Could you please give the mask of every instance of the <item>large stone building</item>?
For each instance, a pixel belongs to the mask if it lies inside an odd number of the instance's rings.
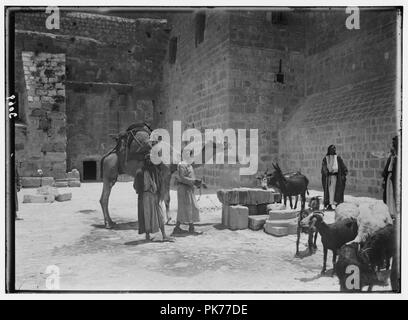
[[[329,144],[335,144],[350,170],[347,192],[380,196],[381,173],[392,137],[397,134],[396,87],[397,9],[360,10],[360,28],[350,30],[344,25],[349,14],[342,8],[329,10],[303,9],[277,11],[259,10],[248,11],[211,9],[194,11],[96,13],[61,10],[60,29],[47,29],[45,23],[48,14],[39,11],[15,12],[15,86],[19,97],[21,125],[16,131],[17,166],[21,175],[32,176],[39,167],[48,175],[63,177],[67,171],[77,167],[83,180],[99,179],[100,157],[112,147],[113,141],[109,135],[124,129],[132,122],[146,120],[156,127],[172,129],[173,120],[180,120],[184,128],[208,129],[259,129],[259,172],[272,167],[271,162],[278,161],[284,170],[300,170],[307,175],[313,188],[320,188],[320,165]],[[217,165],[202,169],[208,184],[216,186],[255,185],[255,176],[239,176],[238,165]]]

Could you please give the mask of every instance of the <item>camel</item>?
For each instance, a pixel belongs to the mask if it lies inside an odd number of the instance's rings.
[[[116,146],[101,158],[101,177],[103,181],[103,188],[100,201],[104,219],[105,228],[110,229],[114,228],[115,222],[111,219],[108,208],[110,193],[117,180],[119,174],[127,174],[135,178],[137,171],[142,168],[144,161],[145,155],[151,151],[152,143],[150,140],[151,128],[145,123],[138,123],[130,126],[125,132],[115,136],[116,142]],[[170,184],[171,176],[177,169],[177,164],[168,164],[161,163],[157,166],[162,177],[164,191],[160,193],[160,201],[165,201],[166,211],[167,217],[169,213],[170,197]],[[216,155],[217,147],[217,143],[210,142],[203,145],[201,152],[202,164],[206,164],[205,149],[209,147],[213,147],[213,155]]]

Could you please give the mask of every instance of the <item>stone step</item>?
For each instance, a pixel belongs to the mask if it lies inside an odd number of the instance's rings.
[[[42,194],[36,194],[34,195],[24,195],[23,202],[24,203],[50,203],[54,202],[55,198],[56,197],[52,194],[40,195]]]
[[[248,226],[249,224],[249,229],[256,231],[262,229],[265,223],[269,216],[267,215],[250,215],[248,218],[249,221]]]
[[[298,211],[291,209],[285,209],[283,210],[269,210],[268,215],[269,213],[269,220],[278,220],[293,219],[298,217],[299,211]]]
[[[53,185],[54,181],[54,178],[52,177],[20,177],[20,183],[23,188],[37,188],[41,186],[52,185]]]
[[[271,226],[267,224],[265,224],[265,232],[274,236],[279,236],[277,237],[286,236],[289,234],[288,229],[287,227],[277,227]]]
[[[81,186],[81,182],[78,180],[71,180],[69,181],[68,182],[68,187],[79,187]]]
[[[265,232],[269,233],[266,230],[271,230],[272,227],[286,227],[287,229],[287,234],[297,234],[297,230],[298,222],[297,218],[293,219],[275,220],[266,220],[265,226]]]

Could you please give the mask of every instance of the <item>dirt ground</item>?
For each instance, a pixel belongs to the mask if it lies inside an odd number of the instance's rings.
[[[110,200],[110,214],[118,226],[112,230],[104,229],[99,200],[102,183],[83,183],[80,188],[59,188],[60,192],[72,192],[72,201],[44,204],[22,204],[23,195],[35,193],[35,189],[23,189],[18,193],[20,209],[18,213],[21,220],[16,221],[16,290],[45,290],[50,266],[57,266],[59,270],[59,286],[61,290],[99,290],[148,291],[153,290],[172,291],[339,291],[338,278],[331,276],[331,252],[328,257],[328,272],[321,277],[322,249],[319,236],[317,253],[303,258],[294,258],[296,236],[274,237],[262,231],[243,230],[233,231],[224,228],[221,224],[221,205],[212,191],[199,198],[201,221],[196,229],[203,234],[178,237],[174,243],[162,242],[160,233],[154,235],[154,242],[144,242],[144,235],[138,235],[137,210],[137,198],[131,182],[118,182],[113,189]],[[171,191],[171,215],[176,217],[177,199],[175,191]],[[346,201],[379,201],[369,198],[357,198],[346,196]],[[324,217],[327,222],[332,222],[335,216],[332,212]],[[306,249],[306,235],[302,235],[301,250]],[[375,290],[390,290],[390,286],[373,288]],[[175,224],[165,227],[170,235]],[[311,195],[322,193],[312,191]]]

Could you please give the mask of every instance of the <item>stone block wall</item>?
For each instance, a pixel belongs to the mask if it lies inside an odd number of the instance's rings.
[[[304,58],[303,51],[304,43],[303,14],[286,11],[282,12],[285,20],[280,23],[273,23],[270,19],[270,11],[258,10],[254,11],[232,11],[230,18],[230,66],[229,91],[230,102],[229,106],[230,124],[232,128],[258,129],[259,149],[258,170],[264,172],[267,168],[272,169],[272,161],[278,160],[278,150],[279,146],[278,135],[281,123],[303,96],[304,92]],[[254,176],[240,176],[240,185],[249,186],[255,186],[257,181]],[[284,79],[283,84],[277,81],[276,76],[279,71],[280,63]]]
[[[132,122],[145,121],[149,122],[154,126],[156,117],[154,107],[158,97],[162,73],[162,62],[168,40],[166,19],[159,19],[155,13],[155,18],[148,18],[149,13],[140,13],[140,18],[126,18],[74,11],[60,9],[60,29],[47,29],[45,23],[48,15],[43,11],[17,11],[15,15],[16,87],[21,97],[20,104],[26,109],[27,98],[21,56],[21,52],[28,51],[38,54],[64,54],[66,58],[66,67],[63,81],[66,93],[66,133],[67,137],[65,162],[67,171],[77,168],[83,176],[82,161],[95,159],[99,178],[99,160],[114,144],[114,140],[108,135],[115,134],[129,126]],[[17,160],[20,164],[25,161],[23,156],[31,153],[26,144],[17,138],[21,150]],[[30,175],[36,165],[30,162],[31,169],[24,173]],[[31,120],[26,117],[27,126]],[[24,136],[23,131],[16,136]],[[26,130],[27,136],[31,133]]]
[[[348,30],[344,23],[347,16],[343,9],[333,11],[312,12],[307,15],[305,58],[306,65],[305,78],[306,95],[305,100],[298,104],[290,118],[284,125],[279,134],[279,151],[281,167],[285,170],[300,170],[309,177],[311,187],[321,189],[321,163],[329,145],[334,144],[349,170],[346,193],[367,195],[381,197],[381,175],[390,146],[392,137],[397,134],[397,123],[395,106],[396,66],[396,10],[360,10],[360,30]]]
[[[23,135],[21,130],[17,136],[16,153],[17,159],[24,159],[18,169],[21,176],[28,176],[36,174],[37,169],[42,169],[45,176],[52,176],[58,178],[64,177],[66,172],[66,147],[67,143],[66,128],[66,100],[64,80],[65,74],[65,54],[60,54],[38,53],[24,51],[19,54],[21,54],[26,92],[26,106],[25,115],[27,122],[27,127]]]
[[[204,41],[195,46],[195,34],[196,12],[187,12],[175,14],[168,20],[172,28],[170,38],[177,37],[177,53],[174,65],[169,63],[168,50],[163,65],[163,84],[158,105],[159,111],[160,127],[169,129],[171,133],[174,119],[182,122],[182,129],[189,128],[196,128],[202,131],[207,128],[229,128],[229,116],[228,112],[229,104],[228,88],[229,60],[228,34],[229,16],[226,12],[218,11],[207,11],[206,17]],[[213,165],[202,169],[209,185],[225,185],[237,178],[230,174],[231,166]],[[198,176],[202,173],[199,169]]]

